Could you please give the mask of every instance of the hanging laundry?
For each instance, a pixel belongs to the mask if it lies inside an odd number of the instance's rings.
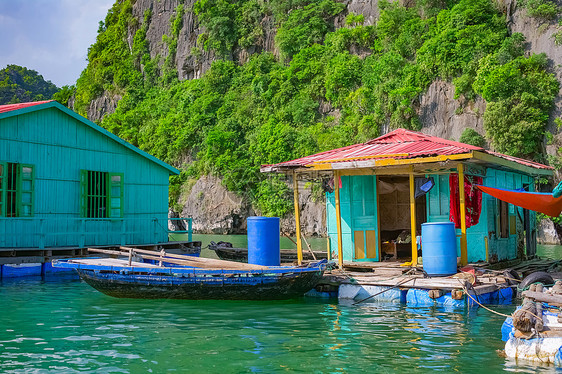
[[[464,179],[465,206],[466,228],[478,224],[482,206],[482,192],[475,185],[482,185],[482,177],[472,176],[465,176]],[[450,191],[450,215],[449,220],[455,223],[456,228],[461,228],[460,211],[459,182],[457,174],[451,174],[449,179]]]
[[[433,179],[434,178],[431,177],[427,178],[416,178],[414,179],[415,191],[414,196],[416,199],[419,197],[423,196],[433,188],[435,184]]]

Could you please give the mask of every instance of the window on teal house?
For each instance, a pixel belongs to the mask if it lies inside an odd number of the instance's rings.
[[[5,217],[32,217],[34,210],[34,166],[32,165],[4,162],[0,162],[0,216]]]
[[[122,173],[112,173],[96,171],[81,170],[80,175],[80,216],[86,218],[122,218],[124,215],[123,207],[124,195],[124,179]]]

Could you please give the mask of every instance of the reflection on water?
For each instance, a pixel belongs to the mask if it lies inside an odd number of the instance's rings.
[[[552,367],[508,361],[495,351],[503,349],[500,328],[503,318],[482,310],[459,310],[455,313],[443,308],[412,307],[383,303],[354,305],[306,300],[256,302],[234,301],[140,300],[116,299],[103,295],[80,281],[49,283],[37,281],[5,281],[0,286],[0,296],[3,306],[0,316],[0,373],[33,372],[47,373],[76,372],[130,373],[167,371],[204,373],[275,372],[361,373],[369,371],[379,373],[409,372],[427,373],[435,371],[448,372],[549,372]],[[498,306],[497,311],[510,314],[513,306]]]
[[[541,244],[537,245],[537,256],[541,258],[550,259],[562,259],[562,246],[558,245],[539,245]]]

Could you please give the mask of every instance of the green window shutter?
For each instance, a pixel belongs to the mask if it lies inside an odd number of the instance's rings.
[[[0,217],[5,217],[6,215],[6,206],[5,202],[6,200],[7,178],[7,163],[5,162],[0,162]]]
[[[80,170],[79,191],[80,192],[79,201],[80,217],[85,218],[87,215],[88,188],[88,170]]]
[[[17,215],[21,217],[32,217],[34,213],[34,166],[26,164],[17,164],[18,169],[17,172],[18,177],[17,182],[17,193],[16,195],[18,211]]]
[[[108,203],[109,211],[108,218],[124,218],[124,173],[108,173],[108,188],[109,192],[108,197]]]

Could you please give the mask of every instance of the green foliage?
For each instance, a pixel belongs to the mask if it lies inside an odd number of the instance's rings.
[[[459,141],[462,143],[468,144],[480,147],[484,147],[485,145],[485,138],[473,129],[469,128],[466,128],[461,135]]]
[[[553,75],[546,73],[546,62],[543,56],[523,57],[525,41],[521,34],[509,35],[504,17],[491,0],[419,0],[415,8],[405,8],[387,1],[380,1],[380,19],[375,26],[364,26],[362,15],[348,14],[343,28],[332,30],[334,19],[344,11],[344,4],[331,0],[197,0],[192,8],[205,31],[191,53],[197,57],[205,49],[224,59],[213,62],[210,69],[199,79],[179,82],[174,64],[178,37],[186,9],[181,3],[170,21],[170,34],[164,37],[168,52],[165,62],[150,58],[146,36],[151,13],[147,12],[140,26],[131,17],[130,0],[124,0],[114,6],[100,29],[97,41],[90,49],[89,64],[77,84],[76,100],[79,108],[87,106],[88,100],[106,90],[122,93],[116,112],[103,118],[104,127],[154,155],[183,169],[182,176],[173,179],[170,193],[172,206],[196,177],[210,173],[221,177],[225,187],[249,199],[261,214],[281,216],[293,209],[288,184],[279,177],[266,176],[259,172],[260,165],[276,163],[331,149],[369,140],[380,135],[382,129],[401,127],[419,130],[420,122],[416,114],[420,98],[430,84],[437,79],[453,81],[456,95],[471,99],[478,93],[488,102],[484,118],[488,138],[498,150],[525,157],[538,156],[548,114],[558,87]],[[276,42],[281,53],[281,61],[253,46],[263,46],[265,19],[277,26]],[[477,146],[486,144],[481,136],[467,129],[460,140]],[[251,57],[242,66],[232,60],[241,48],[246,48]],[[132,51],[127,48],[126,36],[135,30]]]
[[[71,86],[65,85],[57,92],[52,96],[52,99],[57,101],[61,104],[67,107],[69,106],[69,101],[72,96],[75,92],[75,86]]]
[[[330,28],[328,20],[340,13],[345,9],[345,5],[331,0],[323,0],[318,2],[313,2],[305,7],[292,10],[288,17],[287,21],[283,22],[279,28],[275,39],[277,44],[284,59],[290,59],[302,49],[316,43],[321,43]]]
[[[0,105],[5,104],[46,100],[51,99],[55,93],[59,90],[54,84],[49,81],[45,81],[42,76],[35,71],[16,65],[6,65],[8,66],[0,71]]]
[[[501,66],[496,55],[489,56],[479,69],[474,88],[488,103],[484,118],[484,124],[488,137],[497,150],[511,155],[533,158],[541,152],[541,145],[549,113],[552,108],[554,97],[558,94],[559,85],[554,75],[546,72],[547,60],[544,54],[530,56],[526,58],[521,56]]]
[[[557,15],[559,10],[557,5],[554,1],[548,0],[525,0],[521,1],[522,5],[526,8],[528,15],[532,17],[548,20],[554,19]]]
[[[120,93],[131,87],[137,87],[143,84],[143,75],[135,65],[135,59],[129,48],[127,41],[129,27],[134,25],[136,21],[132,15],[132,5],[130,0],[123,0],[115,3],[107,15],[94,44],[88,50],[88,65],[77,81],[74,109],[84,116],[91,102],[105,91]]]

